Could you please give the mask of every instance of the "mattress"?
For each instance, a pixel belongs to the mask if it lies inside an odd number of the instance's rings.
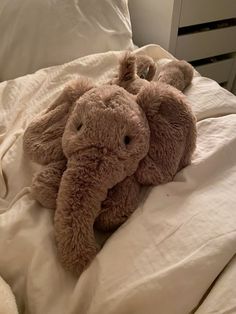
[[[103,247],[88,269],[77,278],[64,271],[57,258],[53,227],[53,212],[41,206],[31,197],[30,186],[33,174],[40,168],[24,155],[22,148],[22,137],[25,129],[32,119],[50,105],[60,93],[67,82],[81,75],[90,77],[97,84],[102,83],[113,76],[116,70],[121,52],[109,52],[84,57],[62,65],[40,70],[34,74],[11,80],[0,84],[0,275],[10,286],[15,296],[19,312],[31,314],[73,314],[77,313],[96,314],[106,313],[111,314],[139,314],[232,313],[236,312],[235,286],[236,276],[236,205],[236,97],[213,81],[195,74],[192,84],[186,89],[185,93],[197,117],[198,141],[192,164],[178,173],[172,182],[145,190],[141,204],[128,221],[110,236],[97,235],[100,242],[104,242]],[[158,65],[173,57],[156,44],[136,49],[136,53],[146,54],[153,57]]]

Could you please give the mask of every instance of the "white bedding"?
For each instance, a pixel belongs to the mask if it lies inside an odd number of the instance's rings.
[[[0,276],[0,314],[18,314],[15,298],[10,287],[9,286]]]
[[[235,289],[236,275],[236,262],[234,257],[236,249],[236,98],[213,81],[196,75],[186,93],[198,118],[198,144],[192,165],[177,174],[173,182],[149,189],[143,202],[130,219],[108,239],[103,248],[89,267],[78,280],[63,270],[57,259],[53,233],[53,212],[43,208],[30,197],[30,184],[33,174],[38,167],[27,159],[22,150],[22,136],[25,128],[32,118],[50,104],[57,96],[66,82],[80,74],[90,76],[96,83],[101,83],[113,74],[119,55],[118,51],[81,58],[64,65],[38,71],[34,74],[0,84],[0,274],[10,285],[15,295],[20,313],[39,314],[131,314],[184,314],[196,310],[196,314],[219,313],[236,313]],[[152,56],[156,61],[170,56],[158,46],[152,45],[137,50]],[[224,271],[208,292],[206,291],[224,268]]]
[[[12,79],[27,74],[32,73],[39,69],[68,62],[77,58],[94,53],[105,52],[111,50],[116,50],[133,49],[131,25],[130,17],[128,7],[128,0],[42,0],[13,0],[0,0],[0,36],[1,40],[0,53],[0,81]]]

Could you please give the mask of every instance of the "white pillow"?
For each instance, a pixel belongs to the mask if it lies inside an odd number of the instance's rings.
[[[85,55],[112,50],[116,50],[133,49],[131,26],[130,18],[128,8],[128,0],[13,0],[0,0],[0,80],[2,81],[31,73],[41,68],[64,63]]]

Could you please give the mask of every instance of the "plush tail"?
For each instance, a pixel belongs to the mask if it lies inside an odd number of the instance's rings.
[[[154,78],[156,71],[156,65],[152,58],[149,57],[144,55],[137,55],[136,58],[137,70],[137,74],[139,77],[148,81],[150,81]]]
[[[136,76],[136,57],[133,53],[129,52],[126,52],[122,59],[121,58],[119,69],[118,78],[118,82],[120,83],[134,80]]]

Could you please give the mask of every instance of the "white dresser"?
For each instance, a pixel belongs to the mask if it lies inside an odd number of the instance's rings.
[[[135,44],[141,46],[150,43],[155,43],[160,45],[179,59],[184,59],[192,63],[199,72],[204,76],[210,77],[232,91],[236,86],[235,78],[236,72],[236,0],[129,0],[129,5]]]

